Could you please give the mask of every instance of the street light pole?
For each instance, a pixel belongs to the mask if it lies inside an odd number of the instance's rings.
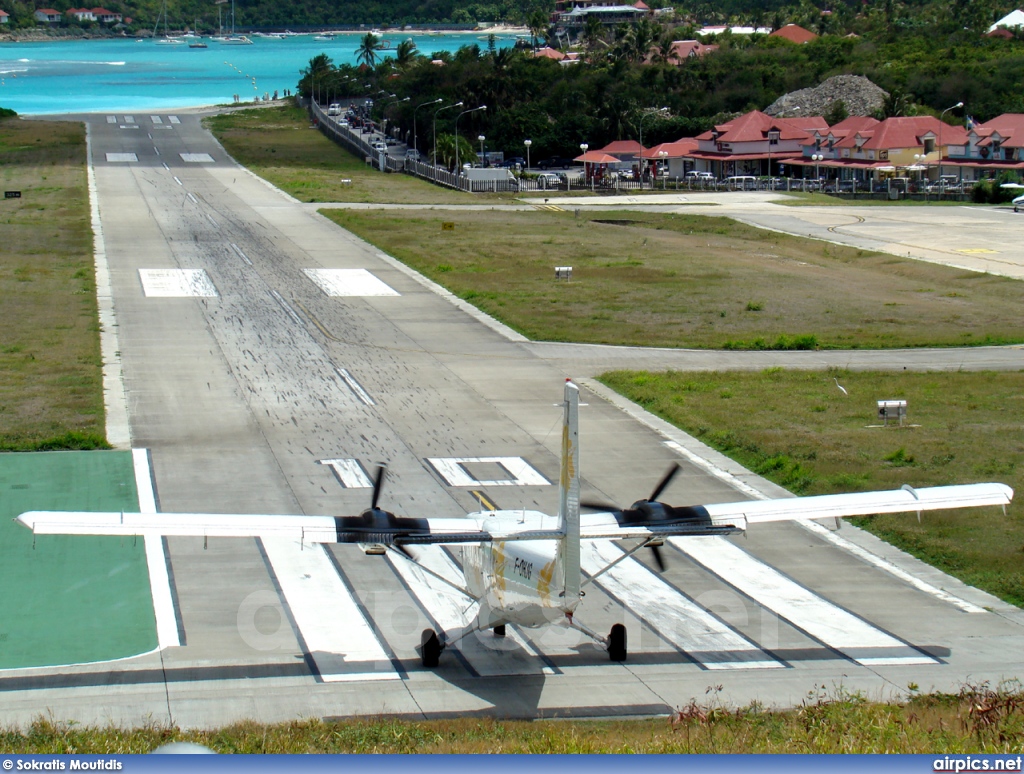
[[[962,106],[965,104],[961,101],[941,111],[939,119],[940,124],[939,129],[938,144],[939,142],[938,155],[938,174],[940,185],[940,196],[942,192],[942,144],[941,137],[942,139],[943,118],[944,114],[950,110],[964,107]]]
[[[488,166],[486,160],[484,152],[484,148],[485,136],[481,134],[482,135],[478,135],[478,140],[480,143],[481,150],[480,154],[481,158],[481,165],[485,167]]]
[[[438,98],[434,100],[422,103],[414,107],[414,149],[418,150],[417,126],[416,119],[416,111],[421,107],[442,102],[444,98]]]
[[[532,144],[532,140],[526,139],[523,143],[526,149],[527,155],[527,160],[526,171],[528,171],[530,167],[530,149]]]
[[[641,147],[641,180],[643,176],[642,165],[643,158],[642,155],[644,149],[642,139],[642,124],[644,118],[650,115],[667,112],[670,109],[666,106],[658,109],[651,108],[646,112],[641,115],[639,123],[639,143]]]
[[[589,145],[586,143],[581,143],[579,146],[584,157],[589,149]],[[588,179],[587,168],[587,160],[584,158],[584,185]]]
[[[435,171],[433,176],[436,182],[436,170],[437,166],[436,149],[436,119],[438,114],[444,110],[455,107],[462,107],[464,103],[462,101],[449,105],[443,106],[434,112],[433,119],[433,162]]]
[[[820,154],[813,154],[811,158],[815,161],[815,177],[816,183],[820,184],[819,161],[823,160],[824,156]]]
[[[475,108],[463,111],[458,114],[455,121],[455,125],[454,129],[455,135],[456,165],[456,175],[461,175],[461,171],[458,136],[458,122],[462,115],[482,110],[486,112],[487,106],[483,105]]]

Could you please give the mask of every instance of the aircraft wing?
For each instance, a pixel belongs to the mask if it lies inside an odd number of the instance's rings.
[[[681,507],[666,506],[642,512],[635,509],[581,515],[581,536],[588,539],[605,538],[615,539],[666,536],[721,534],[742,531],[747,525],[760,523],[876,515],[886,513],[919,513],[923,511],[1010,504],[1013,494],[1012,487],[997,483],[944,486],[915,489],[905,485],[902,489],[817,496],[760,500]]]
[[[265,514],[259,515],[180,513],[141,514],[137,513],[34,511],[21,514],[15,521],[39,534],[137,536],[258,537],[286,538],[309,543],[400,543],[407,544],[480,542],[492,540],[492,535],[480,529],[475,520],[455,518],[413,519],[398,518],[384,523],[367,522],[363,517],[343,517]]]

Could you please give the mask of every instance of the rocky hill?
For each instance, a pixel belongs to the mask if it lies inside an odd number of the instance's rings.
[[[835,102],[842,101],[849,116],[873,115],[882,109],[888,93],[864,77],[852,75],[840,75],[828,79],[816,87],[803,89],[783,95],[763,111],[768,115],[777,117],[814,116],[826,115]]]

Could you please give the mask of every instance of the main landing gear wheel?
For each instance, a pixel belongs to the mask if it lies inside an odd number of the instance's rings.
[[[426,668],[434,668],[438,667],[440,655],[443,649],[439,638],[436,632],[430,629],[425,629],[421,635],[421,651],[422,665]]]
[[[624,662],[627,657],[627,635],[625,626],[621,624],[615,624],[611,629],[608,640],[608,651],[611,662]]]

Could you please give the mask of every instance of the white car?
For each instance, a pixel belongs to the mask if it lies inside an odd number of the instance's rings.
[[[372,146],[373,150],[382,153],[387,153],[387,147],[386,143],[378,140],[373,143]]]
[[[421,155],[419,151],[415,149],[407,149],[405,156],[406,160],[413,161],[421,161]]]
[[[328,111],[328,116],[337,116],[341,115],[341,107],[338,103],[334,103],[329,106]]]
[[[556,188],[561,184],[562,180],[556,173],[546,172],[537,173],[536,179],[539,187],[547,189],[548,188]]]

